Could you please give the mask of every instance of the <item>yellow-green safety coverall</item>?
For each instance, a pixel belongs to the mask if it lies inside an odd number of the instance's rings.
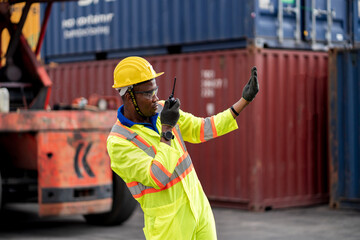
[[[214,217],[208,200],[205,195],[183,141],[194,143],[204,142],[239,128],[229,109],[209,118],[200,118],[180,110],[180,117],[176,126],[173,130],[174,137],[170,146],[160,141],[161,137],[158,133],[140,124],[135,124],[130,128],[122,125],[118,119],[107,140],[107,147],[113,171],[119,175],[126,183],[132,195],[140,204],[143,210],[145,225],[143,230],[147,239],[171,240],[176,239],[204,239],[208,240],[217,239]],[[156,124],[157,129],[161,129],[160,117],[158,117]]]

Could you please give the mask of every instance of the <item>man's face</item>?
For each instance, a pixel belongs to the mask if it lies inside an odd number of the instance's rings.
[[[156,114],[157,108],[157,104],[156,104],[159,99],[157,96],[157,89],[158,87],[155,79],[153,79],[142,84],[134,86],[133,92],[134,90],[136,100],[141,112],[147,117],[150,117]]]

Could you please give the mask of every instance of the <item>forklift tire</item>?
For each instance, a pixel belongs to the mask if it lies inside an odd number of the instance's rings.
[[[83,215],[87,223],[92,225],[109,226],[118,225],[126,221],[130,217],[137,206],[137,202],[132,196],[124,182],[117,174],[113,173],[113,201],[111,211],[105,213],[93,214]]]
[[[0,212],[2,208],[2,203],[3,205],[2,200],[2,184],[1,171],[0,174]]]

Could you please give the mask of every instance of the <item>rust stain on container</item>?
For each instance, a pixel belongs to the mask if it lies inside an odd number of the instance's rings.
[[[257,66],[260,85],[260,91],[257,97],[238,117],[239,129],[225,136],[200,145],[187,145],[198,175],[206,193],[213,204],[255,210],[315,204],[328,201],[327,150],[327,110],[326,106],[327,96],[327,54],[322,52],[273,50],[251,48],[237,50],[206,52],[187,54],[158,56],[146,58],[153,64],[155,71],[162,71],[166,73],[158,79],[159,91],[159,98],[167,99],[172,89],[173,77],[177,77],[175,96],[181,99],[181,108],[198,116],[205,117],[227,109],[241,97],[242,90],[249,78],[251,66]],[[119,60],[65,64],[49,70],[49,75],[54,81],[55,98],[51,99],[52,103],[59,101],[61,96],[69,100],[78,96],[73,93],[81,92],[86,98],[93,91],[116,95],[112,88],[112,72]]]

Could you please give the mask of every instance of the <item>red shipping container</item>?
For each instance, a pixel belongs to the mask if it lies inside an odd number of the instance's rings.
[[[174,76],[178,77],[175,96],[181,99],[181,108],[197,116],[206,117],[228,108],[241,97],[243,87],[249,79],[251,66],[257,66],[260,91],[256,98],[238,117],[239,130],[200,145],[186,144],[205,192],[214,205],[243,208],[258,211],[274,208],[311,205],[328,201],[327,109],[327,54],[323,52],[275,50],[249,48],[245,49],[150,57],[146,58],[153,64],[154,70],[166,72],[158,80],[160,98],[165,99],[170,95]],[[117,94],[111,87],[113,82],[112,72],[119,60],[106,60],[108,61],[62,64],[55,68],[48,68],[49,75],[54,82],[52,104],[62,99],[69,102],[80,95],[88,98],[92,92],[102,95]]]

